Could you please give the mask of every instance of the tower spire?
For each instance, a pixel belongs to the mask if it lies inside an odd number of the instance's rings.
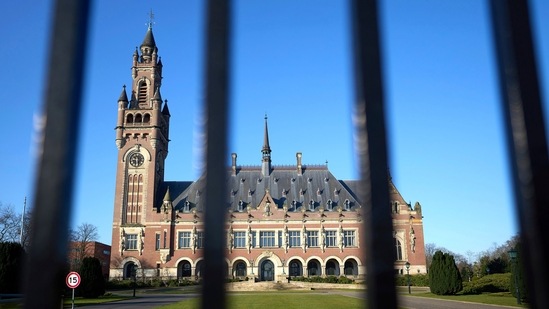
[[[270,173],[271,169],[271,149],[269,144],[268,129],[267,116],[265,113],[265,116],[264,143],[262,149],[262,174],[267,177]]]

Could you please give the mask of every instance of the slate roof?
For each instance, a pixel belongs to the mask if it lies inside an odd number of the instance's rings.
[[[245,211],[248,206],[256,208],[268,190],[276,205],[281,210],[286,202],[289,211],[301,211],[303,206],[309,211],[318,211],[321,205],[326,211],[330,210],[329,201],[331,201],[331,208],[335,212],[339,206],[346,210],[353,210],[361,207],[356,195],[350,190],[350,186],[345,181],[337,180],[325,165],[310,166],[305,165],[300,176],[296,166],[273,166],[269,176],[262,175],[260,166],[238,167],[236,175],[232,175],[231,169],[227,171],[227,192],[225,192],[227,207],[235,211]],[[205,179],[203,175],[196,182],[165,182],[161,192],[163,196],[169,186],[171,198],[175,209],[182,211],[186,202],[189,210],[196,209],[200,212],[203,208],[205,189]],[[348,182],[354,185],[355,182]],[[347,200],[348,205],[344,205]]]

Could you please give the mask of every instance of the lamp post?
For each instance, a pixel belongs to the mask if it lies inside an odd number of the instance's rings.
[[[136,289],[136,285],[137,270],[138,266],[135,264],[133,264],[132,269],[133,285],[133,296],[135,299]]]
[[[409,271],[410,267],[410,263],[408,261],[405,263],[406,271],[407,269],[407,273],[408,291],[410,295],[411,293],[411,289],[410,276]]]
[[[521,304],[520,290],[518,284],[518,278],[517,273],[518,269],[517,256],[518,252],[516,250],[512,249],[508,252],[511,261],[515,267],[514,268],[513,276],[514,276],[515,287],[515,291],[517,300],[517,304]]]

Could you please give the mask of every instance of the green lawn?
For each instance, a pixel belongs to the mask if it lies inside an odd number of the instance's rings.
[[[253,294],[241,294],[237,295],[231,294],[228,295],[228,308],[239,308],[256,309],[272,308],[275,303],[277,308],[292,309],[307,309],[338,308],[354,309],[363,308],[363,302],[359,299],[335,295],[327,295],[304,293],[255,293]],[[190,309],[199,308],[200,303],[200,299],[196,298],[164,306],[158,307],[164,309]]]
[[[430,293],[419,293],[417,294],[413,294],[413,296],[435,298],[439,299],[454,300],[468,302],[480,303],[487,304],[500,305],[520,307],[529,307],[526,305],[521,306],[517,305],[516,300],[510,293],[488,293],[477,295],[449,295],[445,296],[437,295]]]

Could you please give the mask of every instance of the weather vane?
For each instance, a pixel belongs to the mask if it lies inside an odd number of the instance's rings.
[[[154,24],[154,14],[152,10],[152,8],[149,13],[149,20],[148,25],[149,29],[151,29],[153,24]]]

